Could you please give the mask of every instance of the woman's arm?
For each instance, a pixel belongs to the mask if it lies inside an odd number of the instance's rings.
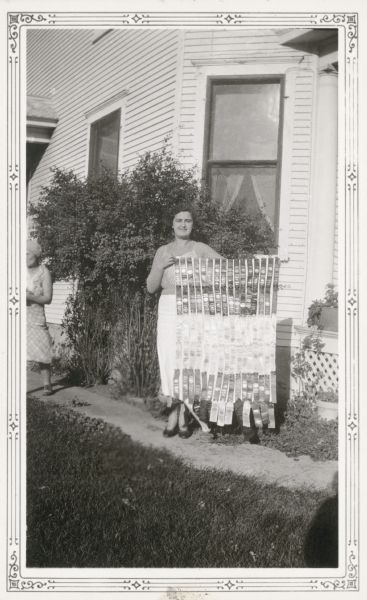
[[[147,279],[147,288],[148,292],[152,294],[158,291],[161,286],[162,277],[165,269],[171,266],[175,263],[175,256],[170,256],[166,257],[164,251],[164,247],[160,247],[157,251],[153,261],[152,267],[149,275]]]
[[[27,291],[26,296],[27,301],[30,301],[41,305],[50,304],[52,300],[53,288],[51,276],[49,271],[45,267],[43,275],[43,295],[37,295],[31,292]]]

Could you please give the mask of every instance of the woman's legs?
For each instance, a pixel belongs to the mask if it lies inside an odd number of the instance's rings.
[[[178,411],[179,407],[180,406],[176,405],[172,407],[171,408],[168,419],[167,429],[169,430],[173,430],[176,426],[178,423]]]
[[[178,419],[179,436],[183,438],[186,438],[190,437],[192,433],[192,429],[189,427],[188,422],[188,411],[186,407],[183,402],[181,403],[180,403]]]
[[[174,435],[178,432],[181,437],[189,437],[192,433],[190,429],[187,424],[187,416],[188,418],[187,410],[184,404],[181,401],[179,404],[175,403],[175,404],[171,409],[169,414],[167,426],[163,432],[165,437],[170,437]]]
[[[175,435],[178,431],[178,413],[179,407],[180,406],[175,403],[170,408],[167,425],[162,434],[166,437],[171,437]]]
[[[51,376],[51,371],[50,364],[42,363],[39,364],[44,386],[45,395],[52,393]]]

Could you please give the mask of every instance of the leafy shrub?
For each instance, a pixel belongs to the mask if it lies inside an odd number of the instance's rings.
[[[205,241],[222,255],[229,258],[238,258],[246,256],[251,256],[255,254],[268,254],[276,252],[276,246],[274,234],[269,225],[262,215],[250,215],[236,207],[226,211],[219,205],[212,203],[207,204],[207,199],[200,198],[196,211],[196,220],[200,228],[200,238]]]
[[[335,401],[335,392],[326,392],[320,388],[320,382],[323,376],[321,370],[311,379],[309,375],[312,367],[308,353],[311,351],[319,355],[324,347],[321,337],[321,332],[313,327],[311,333],[302,340],[300,348],[294,355],[291,362],[291,373],[298,383],[298,393],[292,396],[288,402],[284,423],[281,426],[278,434],[270,430],[265,430],[259,433],[261,441],[264,445],[276,448],[292,456],[303,455],[308,455],[317,460],[336,460],[338,456],[338,420],[328,420],[320,419],[317,408],[317,399]]]
[[[156,298],[137,293],[131,300],[125,310],[121,310],[118,325],[118,330],[116,334],[114,368],[118,371],[120,376],[118,383],[120,390],[123,394],[131,390],[138,396],[156,396],[159,385],[159,370],[156,343],[157,309]]]
[[[183,169],[171,154],[164,151],[157,153],[148,153],[141,157],[134,170],[124,172],[117,178],[105,170],[99,178],[80,179],[74,173],[55,169],[50,186],[44,187],[38,203],[29,207],[29,214],[33,217],[35,233],[48,259],[48,263],[55,279],[78,279],[83,285],[103,294],[110,293],[111,287],[132,293],[145,289],[145,282],[156,248],[172,239],[172,222],[175,212],[187,208],[194,211],[195,219],[193,238],[210,243],[214,248],[228,256],[235,257],[240,255],[267,252],[275,245],[273,232],[264,219],[243,214],[235,209],[225,212],[210,200],[207,190],[198,183],[194,169]]]
[[[145,348],[153,349],[155,332],[153,316],[144,313],[148,305],[144,302],[135,303],[136,295],[144,296],[147,276],[156,250],[172,238],[172,221],[175,213],[184,209],[192,210],[194,217],[193,239],[207,242],[222,254],[229,257],[269,252],[275,245],[273,232],[264,218],[243,214],[234,208],[226,213],[210,200],[208,191],[197,181],[195,169],[184,169],[171,154],[164,150],[157,153],[147,153],[142,156],[133,170],[124,172],[117,178],[106,171],[96,178],[80,179],[74,173],[55,169],[50,186],[43,188],[38,204],[29,207],[29,213],[33,219],[35,233],[48,259],[48,265],[55,279],[77,279],[83,291],[76,302],[71,301],[64,324],[70,341],[75,370],[82,369],[84,381],[94,381],[104,381],[110,369],[110,354],[113,343],[109,332],[121,326],[126,337],[124,349],[120,349],[121,366],[125,365],[124,381],[136,394],[146,393],[154,387],[153,380],[148,377],[152,356]],[[123,297],[125,314],[114,305],[114,298]],[[113,329],[111,317],[116,318],[118,312],[120,321]]]
[[[280,450],[291,456],[304,455],[308,455],[317,460],[337,460],[338,456],[338,421],[320,419],[313,398],[304,393],[294,396],[288,403],[284,424],[282,425],[278,434],[275,433],[270,430],[259,432],[260,439],[262,444]]]
[[[68,299],[65,314],[62,325],[66,335],[66,351],[63,363],[69,374],[69,378],[76,384],[92,385],[98,383],[107,384],[112,368],[114,355],[113,320],[112,315],[108,310],[106,303],[95,304],[91,295],[81,290],[75,296]]]

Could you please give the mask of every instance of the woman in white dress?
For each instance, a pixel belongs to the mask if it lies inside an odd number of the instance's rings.
[[[175,285],[175,265],[176,257],[185,256],[195,258],[222,258],[217,252],[204,243],[194,241],[190,238],[193,227],[193,216],[191,210],[184,209],[175,213],[173,220],[173,227],[174,239],[169,243],[158,248],[147,281],[147,288],[149,293],[161,292],[158,309],[157,344],[161,383],[161,392],[166,397],[167,405],[171,409],[164,435],[170,437],[178,433],[180,437],[189,437],[191,433],[187,425],[187,419],[186,408],[182,402],[173,403],[173,381],[176,341],[176,308]]]
[[[52,395],[51,374],[52,348],[52,343],[46,322],[44,306],[52,302],[52,282],[50,273],[46,266],[41,263],[41,248],[35,240],[32,239],[27,241],[27,287],[26,291],[27,307],[27,360],[33,362],[38,363],[42,375],[44,387],[44,395]]]

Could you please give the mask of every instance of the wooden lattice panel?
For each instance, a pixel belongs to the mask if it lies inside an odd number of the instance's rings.
[[[318,387],[324,391],[332,390],[336,392],[338,391],[338,355],[329,353],[322,352],[318,354],[312,351],[306,352],[306,357],[311,366],[307,379],[309,384],[317,382],[319,375],[322,375],[318,383]]]

